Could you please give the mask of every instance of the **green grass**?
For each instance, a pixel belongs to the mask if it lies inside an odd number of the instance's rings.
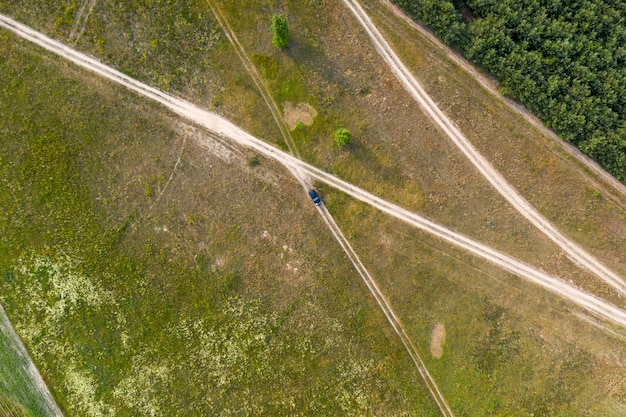
[[[612,337],[575,317],[576,308],[561,301],[556,297],[490,265],[377,212],[372,208],[335,191],[320,187],[327,205],[363,259],[403,323],[430,371],[457,416],[493,415],[508,416],[528,415],[575,416],[617,415],[606,412],[616,404],[623,404],[622,394],[626,388],[622,377],[624,350],[623,337]],[[447,327],[443,358],[437,359],[429,354],[429,339],[431,330],[437,321]]]
[[[38,148],[77,161],[78,178],[60,200],[37,207],[52,197],[43,191],[14,219],[37,230],[18,239],[25,255],[7,254],[5,258],[34,263],[33,251],[58,266],[69,256],[68,268],[101,279],[102,304],[78,305],[72,313],[87,312],[105,327],[122,322],[135,332],[93,334],[87,328],[59,337],[65,350],[68,340],[84,341],[78,363],[93,364],[89,371],[68,369],[70,379],[58,372],[53,380],[60,398],[75,398],[63,380],[84,387],[94,380],[106,404],[134,404],[118,409],[128,414],[150,405],[193,413],[194,398],[206,398],[207,413],[218,408],[244,413],[243,397],[272,406],[256,412],[275,413],[282,401],[297,400],[302,414],[346,414],[327,384],[358,390],[375,393],[377,405],[363,406],[348,394],[355,414],[427,413],[433,410],[397,342],[359,282],[313,212],[292,201],[302,193],[280,169],[262,158],[257,167],[247,167],[253,154],[241,156],[238,171],[188,144],[178,174],[159,203],[155,203],[178,155],[184,134],[173,119],[156,120],[128,93],[97,88],[101,83],[61,65],[69,80],[80,79],[108,103],[101,111],[74,97],[72,101],[93,112],[80,117],[88,131],[69,132],[61,137],[92,138],[92,148],[35,142]],[[459,152],[420,111],[383,64],[369,42],[351,23],[351,14],[338,2],[251,2],[221,4],[237,34],[278,101],[308,102],[319,112],[314,124],[293,133],[304,158],[373,192],[603,295],[611,293],[581,272],[496,195]],[[372,211],[322,186],[323,198],[390,299],[457,415],[618,415],[624,406],[623,345],[571,315],[570,307],[539,290]],[[552,154],[553,148],[481,92],[427,43],[412,39],[404,27],[391,21],[390,37],[433,96],[509,180],[556,223],[621,271],[624,252],[624,211],[599,195],[585,180],[569,182],[572,166]],[[98,2],[78,46],[156,86],[167,73],[186,74],[201,68],[212,75],[195,83],[181,76],[164,87],[214,109],[263,138],[279,143],[277,130],[260,97],[222,34],[211,45],[177,61],[175,35],[143,66],[135,58],[150,51],[150,40],[172,22],[181,10],[161,3],[163,12],[140,4],[121,13],[113,4]],[[202,378],[171,363],[201,360],[206,350],[231,352],[230,362],[204,362],[209,369],[238,368],[225,392],[218,389],[222,374],[211,374],[212,388]],[[4,1],[0,5],[62,38],[70,29],[51,29],[57,11]],[[259,342],[225,343],[223,331],[237,333],[235,322],[246,322],[251,333],[270,328],[283,338],[280,345]],[[290,21],[291,44],[282,53],[271,46],[270,17],[283,11]],[[445,323],[448,337],[441,360],[428,357],[428,337],[435,321]],[[17,119],[45,116],[59,96],[30,105],[30,92]],[[202,1],[186,6],[204,17],[187,21],[212,34],[216,26]],[[307,277],[295,283],[283,262],[292,246]],[[355,135],[349,150],[336,149],[331,134],[342,125]],[[117,360],[103,365],[91,340],[107,340]],[[44,270],[31,286],[54,297],[53,277]],[[20,148],[3,159],[11,176],[18,172]],[[143,116],[134,123],[121,116],[120,101]],[[329,338],[338,341],[349,356],[323,350]],[[141,372],[157,382],[151,386],[124,377]],[[181,385],[193,387],[180,399],[165,388]],[[71,125],[58,111],[45,126]],[[25,183],[13,181],[15,197],[29,196]],[[133,400],[133,386],[155,402]],[[61,231],[67,241],[62,253],[54,253]],[[50,213],[51,222],[34,222],[43,210]],[[349,362],[361,363],[361,377],[355,377]],[[339,322],[344,327],[329,336],[320,336]],[[284,392],[279,399],[268,401],[267,392]],[[293,358],[281,364],[268,363],[268,358]],[[122,305],[107,304],[109,290]],[[98,126],[119,126],[104,136]],[[66,199],[76,207],[70,213],[60,201]],[[269,193],[273,198],[261,207],[256,203]],[[116,386],[124,388],[125,398],[114,395]],[[256,315],[238,315],[242,305]],[[289,226],[268,220],[287,217]],[[226,311],[239,319],[233,322],[219,312]],[[69,187],[57,180],[47,187]],[[133,348],[116,348],[125,339]],[[310,408],[304,397],[318,399]],[[14,204],[8,194],[2,204]],[[260,238],[267,229],[272,239]],[[32,86],[39,94],[49,90]],[[43,175],[36,184],[50,181]]]
[[[0,299],[63,411],[68,415],[384,415],[436,415],[436,409],[402,347],[297,184],[281,168],[264,159],[255,167],[247,166],[252,154],[239,155],[202,138],[205,134],[132,95],[61,63],[23,42],[4,35],[0,48],[7,58],[0,67],[1,78],[7,81],[0,100],[4,132],[1,143],[0,178],[7,192],[0,195],[0,243]],[[171,182],[164,188],[180,154],[181,160]]]

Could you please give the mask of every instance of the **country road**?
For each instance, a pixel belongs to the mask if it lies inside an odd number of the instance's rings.
[[[363,8],[357,0],[341,0],[348,7],[373,43],[376,49],[406,90],[426,113],[432,118],[441,129],[465,155],[468,159],[491,184],[515,209],[551,240],[560,247],[573,262],[584,267],[612,287],[622,296],[626,296],[626,282],[577,244],[564,235],[553,225],[519,193],[508,182],[478,151],[450,119],[440,109],[409,70],[401,61],[397,55],[373,23]]]
[[[455,416],[445,400],[435,381],[428,371],[415,346],[373,278],[361,261],[349,242],[336,223],[330,213],[323,204],[317,207],[324,221],[350,260],[387,319],[398,336],[423,380],[427,388],[438,407],[444,417]]]
[[[626,311],[570,285],[563,281],[505,254],[446,228],[344,181],[288,154],[256,138],[218,115],[200,108],[189,102],[169,95],[129,77],[73,49],[5,16],[0,13],[0,26],[88,70],[153,100],[158,102],[173,112],[205,128],[210,132],[225,139],[253,149],[267,157],[277,160],[289,169],[301,170],[311,177],[327,184],[394,217],[482,258],[512,273],[543,287],[598,317],[626,328]]]
[[[37,398],[33,398],[40,406],[46,417],[63,417],[62,413],[51,394],[41,375],[36,367],[29,354],[15,330],[8,317],[4,308],[0,304],[0,335],[7,339],[5,343],[0,340],[0,349],[9,349],[13,351],[11,356],[15,357],[21,366],[24,377],[22,378],[17,377],[24,394],[28,396],[35,394]],[[16,378],[16,375],[2,375],[6,378]],[[0,415],[4,416],[2,407],[0,404]],[[10,381],[0,381],[0,388],[6,382]],[[12,364],[2,364],[10,366]]]

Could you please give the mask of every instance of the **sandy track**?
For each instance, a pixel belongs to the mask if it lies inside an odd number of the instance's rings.
[[[85,0],[79,9],[76,16],[72,27],[68,36],[68,40],[74,44],[76,44],[84,32],[87,20],[93,9],[95,5],[97,0]]]
[[[261,94],[277,125],[286,143],[291,154],[299,157],[300,155],[289,130],[285,123],[281,113],[272,96],[268,87],[261,77],[252,61],[239,41],[225,17],[218,6],[211,0],[206,0],[209,7],[216,18],[220,26],[228,39],[233,46],[239,58]]]
[[[375,26],[360,4],[355,0],[343,0],[344,4],[349,8],[372,41],[376,49],[407,91],[421,107],[459,148],[476,168],[511,205],[544,234],[561,248],[572,261],[588,270],[618,291],[621,295],[626,296],[626,282],[578,245],[564,235],[544,217],[508,183],[506,179],[488,162],[428,95],[421,85],[399,58]]]
[[[363,280],[365,284],[401,341],[418,371],[431,395],[435,401],[443,416],[452,416],[454,415],[444,398],[434,380],[428,371],[415,346],[376,283],[361,261],[345,236],[341,231],[331,215],[323,204],[317,208],[323,219]]]
[[[302,170],[311,177],[329,185],[394,217],[478,256],[512,273],[537,284],[588,311],[596,316],[626,328],[626,312],[607,302],[589,294],[514,258],[437,224],[425,218],[380,198],[298,159],[256,138],[218,115],[202,109],[184,100],[169,95],[129,77],[91,58],[41,34],[28,27],[0,14],[0,26],[88,70],[160,103],[175,113],[201,126],[221,137],[253,149],[267,157],[275,159],[290,169]]]

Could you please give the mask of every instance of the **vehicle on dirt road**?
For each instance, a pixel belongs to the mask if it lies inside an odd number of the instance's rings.
[[[321,199],[317,193],[314,189],[310,189],[308,192],[309,195],[315,205],[318,206],[322,203]]]

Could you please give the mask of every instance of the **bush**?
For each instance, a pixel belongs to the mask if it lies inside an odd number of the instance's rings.
[[[334,140],[337,145],[341,147],[343,147],[347,145],[351,142],[352,137],[351,132],[344,128],[340,128],[335,132],[334,136]]]
[[[282,49],[287,46],[289,40],[288,23],[286,17],[282,15],[274,15],[272,18],[271,29],[274,35],[271,43],[279,49]]]
[[[260,161],[258,157],[256,156],[254,156],[248,160],[248,166],[251,167],[255,167],[259,165],[260,165]]]

